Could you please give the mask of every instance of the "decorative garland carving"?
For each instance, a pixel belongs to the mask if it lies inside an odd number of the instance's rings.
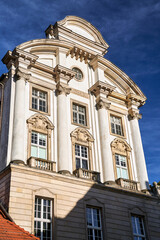
[[[121,139],[116,138],[116,139],[113,140],[111,144],[111,146],[115,153],[116,152],[122,152],[120,153],[124,154],[128,152],[131,152],[131,148],[129,144],[125,141]]]
[[[93,142],[94,140],[93,136],[85,129],[81,128],[77,127],[79,128],[76,128],[71,134],[71,138],[72,136],[75,140],[75,141],[87,143],[85,142]]]
[[[34,115],[30,117],[27,121],[28,124],[32,125],[32,127],[38,130],[41,129],[41,130],[45,130],[47,131],[48,129],[52,129],[50,130],[54,129],[54,125],[52,123],[47,117],[40,114],[34,114]]]

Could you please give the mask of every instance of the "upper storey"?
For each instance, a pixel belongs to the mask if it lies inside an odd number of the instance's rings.
[[[99,31],[90,23],[83,19],[75,16],[68,16],[62,20],[55,23],[55,25],[51,25],[47,28],[45,32],[47,38],[53,38],[66,41],[72,42],[72,43],[82,47],[88,48],[92,53],[102,55],[106,54],[107,50],[109,46],[103,38]]]

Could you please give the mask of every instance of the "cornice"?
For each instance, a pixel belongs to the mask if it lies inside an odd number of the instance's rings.
[[[75,46],[68,51],[66,55],[67,57],[70,53],[72,59],[74,56],[76,59],[76,60],[80,59],[81,63],[84,59],[85,63],[87,63],[96,55],[94,55],[89,51],[85,50],[87,49],[83,47],[76,45],[78,46]]]
[[[140,107],[144,105],[146,100],[146,97],[142,97],[134,94],[133,93],[129,93],[127,96],[127,98],[126,98],[128,102],[128,107],[132,107],[130,106],[134,105],[138,107]]]
[[[94,68],[99,67],[101,68],[112,76],[115,80],[119,77],[121,79],[127,84],[128,88],[131,88],[134,93],[135,91],[135,94],[143,98],[147,98],[145,96],[140,89],[134,82],[131,78],[115,65],[108,60],[99,55],[96,55],[96,57],[90,61],[92,62],[88,63]],[[126,90],[127,92],[127,89]]]
[[[57,82],[61,79],[63,79],[67,81],[67,83],[75,76],[75,72],[68,68],[62,66],[58,64],[54,69],[54,72],[56,76],[56,80]]]
[[[101,81],[97,81],[93,86],[89,88],[89,91],[95,95],[96,97],[101,93],[106,95],[107,97],[115,88],[115,87],[111,85]]]

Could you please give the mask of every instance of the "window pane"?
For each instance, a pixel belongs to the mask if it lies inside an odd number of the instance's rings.
[[[35,132],[32,132],[31,141],[31,143],[37,144],[38,136],[39,135]]]
[[[44,148],[39,148],[39,158],[46,159],[47,158],[46,149]]]
[[[117,167],[117,178],[121,178],[121,172],[119,167]]]
[[[125,179],[128,179],[128,174],[127,169],[121,169],[122,176],[121,177]]]
[[[31,156],[34,157],[38,157],[38,151],[36,150],[38,150],[36,146],[31,146]]]
[[[82,168],[89,170],[88,169],[88,161],[86,160],[82,160]]]
[[[76,169],[79,169],[81,167],[80,164],[80,159],[78,158],[76,158]]]

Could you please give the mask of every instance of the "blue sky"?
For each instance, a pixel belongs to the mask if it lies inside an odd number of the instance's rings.
[[[159,95],[160,91],[160,6],[160,0],[79,0],[81,1],[73,0],[9,0],[1,1],[0,14],[0,58],[2,58],[8,50],[12,50],[21,43],[30,40],[40,38],[45,38],[44,30],[50,25],[62,19],[67,15],[75,15],[83,18],[92,23],[100,31],[104,38],[110,46],[109,51],[105,57],[114,63],[130,76],[138,85],[147,97],[147,102],[140,110],[143,116],[142,120],[140,120],[140,125],[143,143],[150,183],[160,180],[160,99]],[[7,71],[2,62],[0,65],[0,75]]]

